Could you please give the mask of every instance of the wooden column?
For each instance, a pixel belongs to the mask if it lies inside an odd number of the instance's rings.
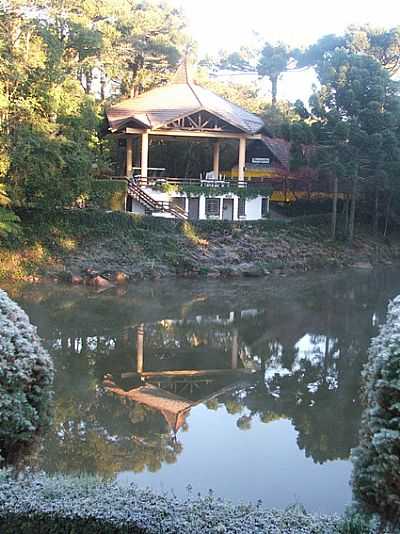
[[[217,180],[219,178],[220,156],[220,143],[218,140],[213,146],[213,170],[214,176]]]
[[[246,139],[245,137],[241,137],[239,141],[239,151],[238,172],[238,179],[239,185],[244,183],[244,174],[246,158]]]
[[[146,179],[148,176],[148,163],[149,141],[149,134],[145,131],[142,135],[141,157],[141,176]]]
[[[143,372],[144,362],[144,324],[140,324],[137,328],[136,337],[136,359],[137,373],[140,374]]]
[[[127,135],[129,136],[126,139],[126,175],[127,177],[131,177],[132,173],[133,163],[133,139],[131,135]]]
[[[239,346],[238,329],[234,327],[232,339],[231,361],[231,368],[233,369],[237,369],[238,367],[238,358]]]

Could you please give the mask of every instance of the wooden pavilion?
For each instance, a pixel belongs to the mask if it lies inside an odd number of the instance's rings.
[[[220,145],[223,140],[236,140],[238,144],[238,180],[243,182],[246,159],[246,146],[249,141],[259,139],[266,132],[264,123],[261,118],[231,103],[214,93],[194,83],[186,60],[179,68],[172,82],[168,85],[151,90],[135,98],[125,100],[106,111],[111,132],[126,140],[126,176],[131,176],[133,167],[136,166],[133,160],[133,144],[139,138],[141,142],[140,174],[143,180],[148,178],[149,145],[149,137],[164,137],[198,139],[208,139],[213,145],[213,170],[215,177],[220,175]]]
[[[290,143],[286,140],[271,137],[265,124],[261,118],[226,100],[213,92],[198,85],[192,79],[186,60],[179,68],[171,83],[151,90],[135,98],[127,99],[109,108],[107,114],[110,132],[119,138],[126,148],[123,174],[129,183],[126,210],[141,214],[148,214],[185,219],[257,220],[269,215],[270,200],[282,203],[295,201],[299,199],[324,199],[332,197],[330,181],[317,181],[315,171],[307,165],[295,172],[290,170]],[[149,140],[174,139],[204,140],[212,144],[212,169],[195,177],[167,177],[163,175],[164,168],[149,168],[149,141]],[[223,142],[237,145],[237,163],[230,169],[221,170],[220,165],[221,146]],[[258,195],[235,194],[232,190],[239,187],[254,188]],[[160,186],[166,183],[176,187],[177,194],[160,192]],[[203,187],[204,195],[201,191],[196,198],[192,193],[186,194],[184,190],[193,186]],[[305,161],[310,160],[309,155],[314,148],[303,145],[302,149]],[[211,187],[220,189],[207,197],[207,191]]]

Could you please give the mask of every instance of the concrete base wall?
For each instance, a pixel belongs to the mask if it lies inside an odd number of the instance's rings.
[[[232,194],[220,195],[211,197],[220,199],[220,212],[218,217],[210,217],[206,215],[206,196],[204,195],[199,196],[199,220],[206,220],[210,219],[215,220],[222,220],[223,204],[223,199],[228,198],[233,200],[233,221],[244,220],[254,221],[262,219],[262,201],[263,197],[259,196],[253,199],[246,199],[245,216],[238,217],[238,210],[239,196]],[[144,187],[143,190],[156,201],[171,202],[172,199],[177,197],[185,199],[184,206],[186,213],[188,213],[188,196],[184,193],[167,193],[153,189],[149,187]],[[144,208],[138,202],[134,201],[132,203],[132,212],[140,214],[144,214]]]

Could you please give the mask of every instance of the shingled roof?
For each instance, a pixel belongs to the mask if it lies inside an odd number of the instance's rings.
[[[161,128],[174,121],[200,111],[206,111],[245,133],[254,134],[263,129],[264,123],[261,118],[226,100],[213,92],[194,83],[189,76],[187,65],[183,64],[178,70],[171,84],[148,91],[135,98],[127,99],[111,107],[106,111],[111,131],[115,132],[131,123],[137,123],[139,127],[146,129],[156,129]]]

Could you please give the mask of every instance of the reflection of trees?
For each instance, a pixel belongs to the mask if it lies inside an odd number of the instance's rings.
[[[334,282],[325,292],[306,292],[306,305],[297,313],[290,312],[298,306],[298,301],[287,307],[281,306],[274,311],[275,317],[257,316],[247,330],[240,335],[247,340],[254,357],[260,358],[263,378],[240,399],[241,405],[249,411],[248,417],[259,416],[262,421],[268,422],[278,416],[290,418],[298,432],[298,445],[317,462],[340,458],[348,458],[350,450],[357,442],[358,425],[361,411],[359,400],[360,373],[364,361],[369,340],[375,332],[372,319],[373,314],[381,314],[379,290],[371,293],[368,284],[360,284],[356,289],[350,284],[337,286]],[[302,351],[297,341],[310,331],[319,332],[307,338],[308,351]],[[255,332],[262,329],[263,324],[268,326],[264,335],[257,338]],[[224,399],[228,407],[239,399]]]
[[[106,373],[115,377],[136,370],[136,325],[144,324],[144,345],[145,367],[151,370],[186,369],[229,369],[233,362],[233,348],[237,343],[240,367],[261,368],[261,377],[253,384],[210,400],[206,405],[212,411],[223,405],[242,430],[251,427],[251,419],[256,417],[266,424],[281,417],[289,418],[298,432],[298,445],[317,462],[348,457],[349,451],[356,443],[360,410],[359,399],[360,371],[365,359],[369,340],[376,331],[375,324],[384,318],[387,300],[395,292],[397,275],[371,273],[354,276],[325,276],[322,281],[304,282],[284,279],[261,291],[259,280],[242,291],[242,286],[213,286],[212,291],[204,287],[200,298],[191,285],[163,284],[132,289],[133,295],[123,298],[110,292],[95,297],[78,288],[33,288],[22,302],[55,358],[57,367],[54,424],[45,444],[44,467],[49,470],[98,472],[108,476],[122,470],[158,470],[162,464],[176,461],[181,446],[171,438],[170,429],[160,413],[141,404],[117,399],[105,394],[100,387]],[[180,394],[186,386],[172,382],[161,386]],[[192,395],[198,399],[203,397],[199,392]]]
[[[172,438],[164,420],[157,412],[137,403],[127,402],[123,403],[104,392],[96,391],[88,398],[80,397],[78,403],[74,398],[67,399],[59,398],[56,404],[55,419],[52,430],[47,437],[47,453],[43,458],[44,462],[43,466],[47,471],[80,472],[97,473],[104,476],[111,476],[122,470],[129,470],[140,472],[146,469],[152,472],[159,470],[164,462],[174,464],[181,449],[181,445]]]

